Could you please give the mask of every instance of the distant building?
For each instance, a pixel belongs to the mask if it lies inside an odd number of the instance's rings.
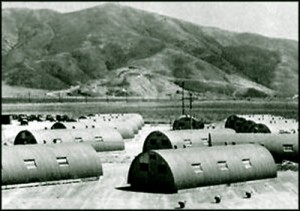
[[[204,123],[200,121],[194,117],[193,117],[189,115],[180,115],[173,123],[173,130],[177,130],[192,129],[203,129],[204,127]]]
[[[19,132],[15,138],[14,145],[16,145],[49,144],[54,145],[52,144],[67,143],[74,143],[79,142],[83,143],[87,145],[91,145],[97,152],[104,151],[109,151],[124,150],[124,142],[122,137],[118,131],[112,128],[106,127],[102,129],[103,130],[94,128],[92,129],[72,129],[38,130],[24,130]]]

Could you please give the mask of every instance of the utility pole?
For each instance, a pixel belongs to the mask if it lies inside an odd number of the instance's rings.
[[[193,129],[192,122],[192,94],[193,93],[189,92],[189,100],[190,106],[189,104],[190,114],[190,123],[191,129]]]
[[[31,93],[29,91],[28,94],[28,101],[31,102],[31,95],[30,97]]]
[[[184,81],[182,81],[182,115],[186,114],[185,113],[185,109],[184,106],[185,108],[184,101]]]

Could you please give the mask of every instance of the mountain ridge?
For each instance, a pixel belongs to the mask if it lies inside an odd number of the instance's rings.
[[[186,78],[185,89],[200,93],[210,93],[231,95],[245,89],[253,88],[264,96],[273,95],[291,96],[298,93],[298,42],[291,40],[276,38],[269,38],[258,34],[232,32],[212,27],[205,27],[177,19],[124,6],[109,3],[79,11],[65,13],[61,13],[49,10],[26,10],[3,9],[2,18],[2,70],[2,78],[10,85],[17,85],[31,88],[54,89],[66,89],[73,85],[81,84],[83,88],[94,95],[117,94],[124,88],[130,90],[129,95],[145,96],[171,95],[181,86],[181,78]],[[119,84],[112,86],[103,81],[112,81],[120,69],[128,73]],[[133,79],[132,70],[139,76],[139,80]],[[159,80],[168,86],[161,86],[154,80]],[[161,81],[167,74],[169,78]],[[213,85],[216,80],[218,85]]]

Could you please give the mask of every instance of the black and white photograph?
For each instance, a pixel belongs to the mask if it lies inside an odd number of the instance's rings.
[[[298,45],[299,29],[299,2],[295,1],[186,1],[1,1],[2,66],[1,71],[1,209],[52,209],[56,210],[73,209],[161,209],[229,209],[299,209],[299,192],[298,153],[299,131],[298,99],[299,85]]]

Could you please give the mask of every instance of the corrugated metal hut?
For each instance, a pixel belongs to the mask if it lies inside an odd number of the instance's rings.
[[[132,125],[125,122],[110,121],[106,121],[95,119],[85,119],[78,122],[58,122],[54,124],[51,128],[52,129],[81,129],[88,128],[86,129],[95,128],[101,129],[109,127],[116,129],[121,135],[124,139],[134,138],[134,134],[133,127]]]
[[[120,122],[111,122],[107,124],[107,125],[116,129],[121,134],[124,139],[129,139],[134,138],[134,133],[133,128],[129,125],[123,122],[124,123]]]
[[[189,115],[180,115],[173,123],[173,130],[193,129],[203,129],[204,127],[204,123],[203,123],[194,117],[192,117]]]
[[[266,147],[270,151],[274,158],[276,162],[280,162],[284,160],[288,160],[298,162],[298,134],[271,134],[273,133],[267,134],[224,134],[212,133],[210,137],[212,146],[223,145],[249,144],[258,144]]]
[[[129,139],[134,138],[134,132],[131,126],[123,122],[115,121],[105,121],[101,119],[85,119],[87,120],[82,120],[81,122],[88,125],[94,125],[95,129],[96,128],[110,127],[116,129],[121,135],[123,139]]]
[[[1,135],[2,135],[2,143],[3,141],[9,143],[11,143],[12,144],[16,136],[20,131],[25,130],[44,130],[51,129],[53,123],[49,122],[39,122],[33,121],[35,122],[29,122],[29,124],[27,125],[17,125],[15,124],[9,125],[8,124],[6,128],[3,128]]]
[[[252,119],[248,120],[241,116],[231,115],[226,120],[225,124],[225,128],[230,128],[234,129],[237,133],[271,133],[270,129],[266,125],[261,123],[257,123]]]
[[[103,174],[101,162],[95,150],[91,146],[78,143],[67,143],[69,144],[51,145],[28,145],[10,146],[2,147],[2,185],[8,185],[25,183],[40,182],[74,179],[89,178],[93,177],[98,178]]]
[[[267,127],[270,132],[273,133],[296,133],[294,132],[298,131],[298,124],[297,120],[293,119],[289,119],[279,116],[270,115],[264,114],[255,114],[251,115],[239,115],[239,117],[242,117],[249,120],[255,121],[257,124],[264,125],[265,129]],[[257,128],[254,129],[257,130]]]
[[[26,130],[19,132],[14,141],[14,145],[37,144],[55,144],[69,142],[81,142],[90,145],[92,145],[97,152],[106,151],[124,150],[125,146],[124,147],[124,142],[119,132],[114,129],[107,127],[102,130],[96,129],[79,129],[73,130],[75,129],[55,130]]]
[[[96,126],[96,124],[92,122],[57,122],[53,124],[52,123],[51,129],[80,129],[91,128],[95,128]]]
[[[138,129],[141,129],[144,124],[144,122],[143,118],[140,114],[136,113],[128,113],[122,117],[126,119],[130,119],[129,120],[134,122],[138,125]]]
[[[162,150],[153,150],[139,154],[132,162],[128,174],[128,182],[134,189],[149,190],[157,192],[176,192],[181,189],[194,188],[204,186],[208,186],[220,184],[224,184],[269,178],[273,178],[277,176],[276,166],[272,156],[267,149],[259,145],[253,145],[249,144],[247,145],[206,147],[172,150],[168,149]]]
[[[137,134],[139,130],[139,126],[137,122],[134,120],[127,119],[120,121],[116,121],[111,123],[112,125],[117,123],[117,124],[121,125],[123,124],[129,126],[132,130],[134,134]]]
[[[195,147],[211,146],[210,139],[210,133],[227,134],[235,134],[235,131],[231,129],[217,129],[213,131],[208,129],[202,129],[200,130],[176,130],[158,131],[154,131],[149,134],[146,138],[144,142],[143,148],[143,152],[148,151],[154,149],[171,149]]]
[[[142,116],[143,115],[141,115],[137,113],[131,113],[130,115],[136,119],[139,124],[139,129],[143,128],[141,127],[144,126],[144,120]]]

